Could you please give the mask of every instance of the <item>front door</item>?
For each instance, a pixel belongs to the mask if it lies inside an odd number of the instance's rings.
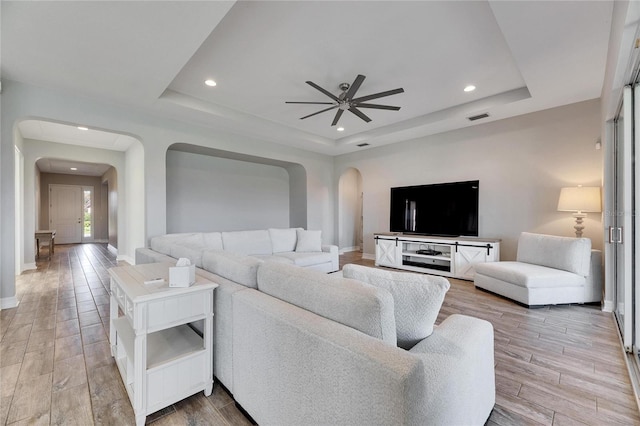
[[[67,244],[80,243],[82,236],[83,196],[82,187],[69,185],[50,185],[50,210],[49,208],[50,229],[56,229],[56,235],[55,240],[56,244]]]

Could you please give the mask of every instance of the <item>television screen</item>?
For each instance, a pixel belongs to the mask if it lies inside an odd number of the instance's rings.
[[[396,232],[443,236],[478,236],[479,180],[471,181],[391,188],[390,223],[390,232]]]

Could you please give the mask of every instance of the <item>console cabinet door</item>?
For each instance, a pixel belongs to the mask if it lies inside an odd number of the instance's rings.
[[[376,265],[395,267],[401,265],[401,245],[396,239],[390,240],[379,238],[376,241]]]
[[[455,254],[455,271],[453,271],[455,277],[469,280],[473,280],[475,275],[475,270],[474,265],[477,263],[482,263],[494,260],[493,256],[489,256],[488,251],[486,247],[475,247],[466,246],[462,247],[458,247],[457,251]]]

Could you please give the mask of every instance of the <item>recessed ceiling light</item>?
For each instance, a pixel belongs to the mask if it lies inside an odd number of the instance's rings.
[[[71,167],[70,170],[74,171],[79,170],[75,167]]]
[[[466,92],[470,92],[475,90],[476,88],[477,87],[473,85],[469,85],[464,88],[465,93]]]
[[[82,130],[84,131],[88,130],[88,127],[82,126],[78,126],[77,128],[78,130]]]
[[[210,79],[206,79],[208,80],[205,80],[205,85],[212,87],[216,86],[217,84],[214,80]]]
[[[339,132],[341,132],[345,130],[343,127],[338,127],[336,130]]]

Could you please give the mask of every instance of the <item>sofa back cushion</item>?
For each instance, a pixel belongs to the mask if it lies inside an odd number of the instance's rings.
[[[203,233],[204,246],[208,249],[215,250],[223,250],[222,236],[221,232],[210,232],[206,233]]]
[[[297,229],[297,241],[295,251],[298,252],[322,252],[322,239],[320,230],[311,230]]]
[[[173,234],[169,234],[153,237],[150,242],[151,249],[157,252],[162,253],[167,255],[171,255],[171,246],[176,243],[184,241],[187,241],[191,243],[198,240],[202,241],[202,233],[175,233]]]
[[[368,335],[382,340],[396,347],[396,330],[393,306],[393,298],[389,292],[383,289],[370,286],[354,280],[330,276],[320,272],[290,265],[272,262],[264,262],[258,270],[258,289],[262,292],[329,319],[360,331]]]
[[[297,237],[297,228],[281,229],[270,228],[268,231],[270,236],[272,247],[272,253],[294,252],[296,247]]]
[[[518,243],[517,257],[517,261],[568,271],[585,277],[589,275],[591,251],[591,240],[587,238],[579,238],[555,236],[523,232],[520,236]]]
[[[265,255],[272,254],[272,250],[271,241],[268,230],[257,230],[253,231],[245,231],[223,232],[222,233],[223,250],[233,252],[248,255]]]
[[[409,349],[422,340],[432,334],[435,323],[446,293],[451,286],[446,278],[420,274],[389,271],[367,267],[359,265],[348,264],[343,267],[343,276],[361,281],[368,284],[388,290],[393,296],[396,327],[398,346],[405,349]]]
[[[258,266],[263,262],[257,258],[236,253],[220,250],[205,250],[202,256],[203,269],[218,275],[229,280],[247,287],[257,288],[257,274]]]

